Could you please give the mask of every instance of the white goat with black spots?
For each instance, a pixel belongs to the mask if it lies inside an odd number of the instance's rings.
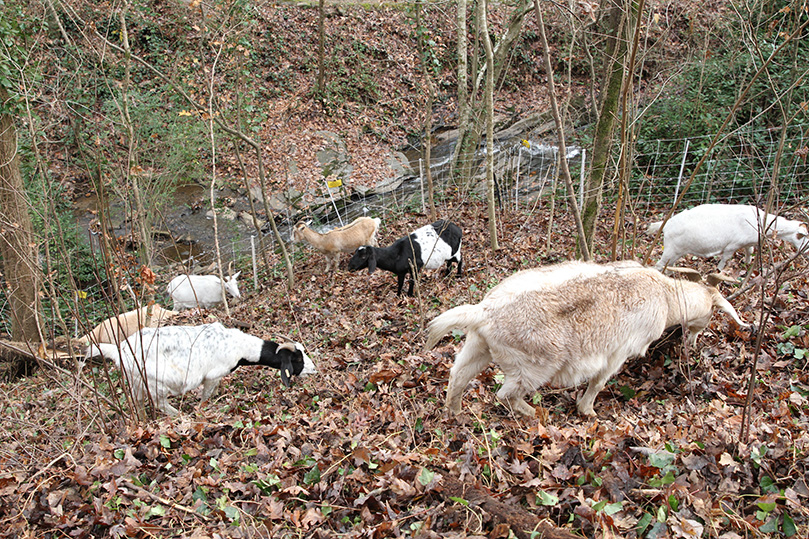
[[[397,240],[389,247],[362,246],[357,249],[349,262],[349,270],[354,271],[367,267],[370,275],[378,268],[395,273],[397,277],[397,295],[401,295],[406,274],[410,276],[408,295],[413,296],[415,279],[421,269],[436,269],[445,264],[449,274],[453,262],[457,262],[457,274],[461,276],[462,270],[461,243],[462,231],[456,224],[443,220],[439,220],[429,225],[422,227],[409,235]]]

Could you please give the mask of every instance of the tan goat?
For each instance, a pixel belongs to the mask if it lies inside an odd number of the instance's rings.
[[[440,315],[430,322],[427,347],[432,348],[442,336],[453,330],[466,332],[466,343],[457,355],[450,373],[446,405],[454,413],[460,413],[462,395],[468,383],[493,360],[506,376],[497,396],[514,411],[533,418],[535,410],[522,399],[547,383],[557,387],[570,387],[589,381],[588,390],[578,399],[577,408],[582,415],[594,416],[593,402],[597,394],[628,358],[642,356],[652,342],[660,337],[666,328],[682,324],[690,333],[691,342],[708,325],[714,306],[724,310],[741,326],[746,326],[732,306],[715,288],[698,283],[668,278],[653,268],[646,268],[632,262],[607,265],[578,262],[570,262],[544,268],[520,272],[506,279],[488,293],[479,304],[459,306]]]
[[[177,311],[163,309],[159,304],[152,304],[151,309],[147,306],[111,317],[103,321],[87,334],[77,339],[81,344],[102,343],[119,344],[144,327],[155,328],[165,324],[170,318],[177,314]]]
[[[333,262],[335,271],[339,264],[340,254],[344,252],[353,252],[359,247],[365,245],[377,246],[376,233],[381,222],[380,218],[359,217],[344,227],[333,229],[322,234],[315,231],[302,222],[297,224],[293,230],[292,238],[293,242],[299,242],[306,241],[326,256],[326,272],[328,273]]]

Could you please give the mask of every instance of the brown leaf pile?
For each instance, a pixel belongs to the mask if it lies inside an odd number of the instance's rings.
[[[498,228],[506,248],[492,253],[480,216],[485,208],[470,203],[450,217],[464,228],[465,277],[425,275],[420,282],[421,300],[395,297],[395,276],[385,272],[322,275],[323,258],[312,251],[296,268],[297,288],[288,293],[281,278],[269,279],[234,310],[234,319],[252,324],[251,333],[262,336],[285,333],[305,343],[320,372],[284,390],[274,371],[246,367],[225,378],[218,396],[200,406],[194,394],[179,402],[183,413],[176,419],[161,418],[141,424],[122,418],[69,377],[48,373],[0,386],[4,428],[0,441],[0,535],[8,537],[503,537],[575,532],[591,537],[743,537],[772,531],[803,538],[807,531],[809,376],[799,350],[807,347],[805,277],[790,281],[775,299],[766,291],[775,318],[765,326],[747,440],[739,439],[754,338],[719,313],[693,349],[686,351],[679,335],[658,342],[645,358],[630,360],[596,401],[597,419],[581,419],[575,412],[575,391],[542,389],[537,421],[512,417],[493,397],[500,376],[494,367],[483,372],[465,392],[463,416],[449,417],[442,408],[448,372],[461,340],[445,338],[434,351],[424,351],[423,323],[453,305],[480,300],[487,289],[515,270],[566,257],[572,252],[573,227],[566,220],[555,225],[552,253],[542,253],[548,224],[537,215],[504,214]],[[381,244],[427,221],[424,216],[410,214],[384,222]],[[733,300],[742,317],[753,322],[761,307],[754,291]],[[85,372],[81,377],[114,398],[117,390]]]

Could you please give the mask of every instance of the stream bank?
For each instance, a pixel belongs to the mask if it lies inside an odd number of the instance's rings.
[[[362,215],[382,216],[391,211],[422,206],[427,191],[421,148],[392,150],[386,158],[391,174],[370,186],[354,181],[350,156],[338,134],[322,132],[327,144],[315,154],[323,173],[323,183],[303,190],[292,188],[271,194],[267,204],[275,214],[276,223],[284,241],[289,241],[292,227],[300,220],[313,220],[315,230],[325,231],[343,225]],[[499,205],[514,208],[533,203],[542,192],[552,187],[556,178],[557,147],[548,141],[555,125],[542,115],[534,114],[529,117],[510,122],[496,133],[495,162],[494,169]],[[155,228],[154,265],[159,266],[184,266],[192,273],[207,272],[215,259],[215,239],[208,187],[193,183],[180,186],[167,201],[157,208],[160,225]],[[217,220],[221,250],[225,262],[249,255],[258,243],[257,225],[267,249],[275,250],[274,240],[263,211],[264,203],[259,189],[232,188],[225,185],[216,192]],[[456,128],[444,127],[433,132],[434,145],[431,149],[431,171],[437,194],[452,191],[469,196],[485,196],[485,147],[481,147],[475,158],[475,175],[465,182],[452,177],[450,167],[458,133]],[[110,204],[112,231],[117,238],[131,237],[132,213],[124,199],[116,196]],[[88,231],[97,217],[98,199],[92,192],[75,201],[75,212],[80,227]],[[573,146],[566,157],[572,162],[581,159],[581,150]],[[259,213],[258,224],[252,224],[250,197]],[[88,233],[88,242],[98,242],[92,233]]]

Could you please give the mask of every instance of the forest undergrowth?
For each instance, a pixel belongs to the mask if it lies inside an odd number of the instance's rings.
[[[493,396],[502,378],[495,367],[483,371],[464,393],[463,414],[453,418],[442,409],[449,369],[464,339],[459,335],[445,338],[433,351],[424,350],[424,323],[450,307],[480,300],[488,289],[512,272],[573,257],[573,223],[564,215],[553,226],[551,252],[544,252],[549,227],[546,217],[513,212],[502,213],[498,231],[505,248],[492,253],[480,218],[484,207],[472,202],[448,216],[464,228],[464,276],[424,275],[416,298],[397,298],[392,273],[348,273],[345,259],[335,275],[323,275],[323,256],[309,250],[296,264],[297,288],[288,292],[282,277],[265,280],[260,291],[247,294],[226,319],[221,311],[187,314],[183,323],[219,320],[259,336],[288,335],[304,343],[320,371],[285,390],[275,371],[247,367],[226,377],[216,397],[202,405],[193,393],[176,402],[182,414],[138,422],[116,413],[104,399],[122,399],[114,369],[107,380],[103,365],[86,365],[80,373],[43,369],[28,378],[0,383],[3,424],[0,445],[0,537],[536,537],[568,532],[587,537],[753,537],[765,534],[805,537],[809,527],[809,433],[809,397],[806,260],[791,262],[792,277],[777,293],[765,286],[764,306],[771,310],[758,359],[748,435],[742,438],[742,421],[756,336],[720,312],[690,350],[677,331],[654,344],[646,357],[630,360],[596,400],[597,419],[581,418],[575,411],[576,390],[543,388],[531,402],[538,412],[535,420],[513,417]],[[731,301],[743,319],[756,325],[762,308],[761,290],[755,286]],[[382,245],[427,221],[423,214],[406,214],[383,223]],[[737,278],[744,272],[741,255],[726,270]],[[792,253],[787,244],[775,251],[782,261]],[[712,268],[708,261],[687,261],[705,272]],[[722,284],[723,293],[730,296],[738,285]],[[638,237],[638,258],[649,240]],[[597,245],[611,244],[602,234]],[[606,248],[596,258],[608,260]]]

